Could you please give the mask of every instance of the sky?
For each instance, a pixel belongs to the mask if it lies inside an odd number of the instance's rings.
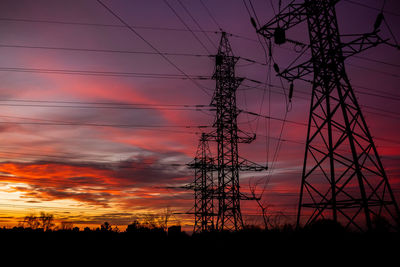
[[[193,191],[181,188],[193,181],[193,171],[185,167],[195,155],[200,134],[211,130],[215,113],[209,106],[216,81],[211,79],[214,69],[213,55],[217,52],[221,29],[227,33],[234,55],[241,57],[236,66],[236,77],[245,77],[237,92],[238,108],[274,118],[268,119],[243,113],[238,118],[239,128],[258,137],[253,143],[240,145],[240,155],[260,164],[268,163],[269,171],[262,173],[242,173],[240,182],[242,191],[248,192],[250,185],[258,184],[257,193],[263,192],[262,199],[268,206],[271,214],[285,214],[284,221],[293,222],[297,206],[311,93],[310,83],[296,83],[291,104],[287,102],[288,83],[277,78],[266,62],[266,52],[252,25],[245,4],[250,8],[249,1],[227,0],[150,0],[103,0],[109,11],[96,0],[67,1],[57,0],[2,0],[0,4],[0,141],[0,225],[15,226],[27,215],[45,212],[54,214],[58,221],[68,221],[79,227],[88,226],[93,227],[106,221],[122,227],[135,219],[151,214],[173,213],[172,221],[190,229],[193,223],[193,215],[184,214],[193,210]],[[398,84],[400,77],[400,52],[392,47],[380,45],[346,60],[346,70],[356,94],[398,201],[400,197],[400,157],[399,126],[400,116]],[[382,27],[381,35],[395,43],[400,36],[400,3],[394,0],[342,1],[336,7],[340,32],[345,34],[370,32],[383,2],[387,26]],[[280,68],[285,68],[300,54],[302,47],[291,43],[273,47],[273,56]],[[279,9],[279,1],[251,0],[260,23],[267,23]],[[253,201],[242,201],[242,212],[246,223],[260,223],[259,210]],[[289,39],[307,43],[308,34],[305,24],[287,33]],[[110,10],[124,21],[129,28],[113,15]],[[310,55],[305,52],[300,61]],[[282,122],[286,113],[288,121]]]

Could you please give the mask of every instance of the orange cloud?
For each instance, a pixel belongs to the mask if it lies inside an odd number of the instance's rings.
[[[154,200],[152,204],[161,205],[171,193],[164,188],[154,185],[167,184],[182,183],[182,178],[186,175],[175,168],[170,168],[161,164],[156,156],[150,156],[137,161],[127,161],[109,165],[90,163],[85,164],[50,162],[20,163],[10,162],[0,163],[0,181],[9,183],[14,190],[20,192],[24,198],[35,199],[39,201],[49,201],[59,199],[69,199],[84,203],[104,206],[108,206],[111,203],[120,203],[121,205],[128,206],[139,201],[140,205],[145,204],[149,199]],[[130,201],[135,198],[134,202]],[[12,186],[13,182],[16,186]]]

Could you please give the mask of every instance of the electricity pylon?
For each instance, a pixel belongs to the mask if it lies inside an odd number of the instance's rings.
[[[216,87],[211,104],[216,108],[216,118],[213,125],[216,129],[213,135],[217,144],[217,186],[215,196],[218,201],[218,214],[215,227],[219,230],[239,230],[243,228],[243,222],[240,205],[240,200],[249,198],[240,193],[239,174],[239,170],[254,171],[261,171],[268,168],[239,157],[238,147],[238,143],[250,143],[255,139],[256,135],[250,135],[239,129],[237,123],[237,118],[240,113],[236,104],[236,92],[238,87],[243,79],[235,77],[235,65],[239,58],[234,56],[228,39],[224,31],[222,34],[217,54],[215,58],[215,71],[213,77],[216,81]]]
[[[214,186],[213,171],[215,171],[216,167],[214,163],[209,146],[206,133],[202,133],[194,160],[188,164],[189,167],[195,170],[195,179],[193,185],[191,186],[194,191],[195,202],[194,207],[195,222],[194,225],[194,233],[205,232],[209,232],[215,230],[214,216],[215,218],[214,209]]]
[[[201,187],[206,191],[200,195],[200,201],[207,202],[212,195],[214,210],[208,209],[206,213],[201,213],[202,218],[202,224],[209,225],[212,219],[207,217],[206,214],[216,216],[213,222],[217,231],[236,231],[243,228],[243,222],[240,205],[240,200],[250,200],[255,198],[248,197],[240,192],[239,177],[239,171],[262,171],[268,168],[245,159],[239,156],[238,143],[250,143],[255,139],[255,135],[250,135],[237,128],[237,118],[240,112],[236,104],[236,91],[238,87],[243,79],[235,77],[235,65],[240,58],[234,56],[228,39],[225,32],[222,33],[217,55],[215,57],[215,71],[213,77],[216,81],[216,88],[210,105],[216,108],[216,117],[212,127],[216,129],[202,136],[205,141],[212,142],[216,147],[216,157],[213,163],[202,165],[199,171],[205,173],[199,176],[204,181],[213,176],[209,172],[216,171],[216,181],[208,183],[215,185],[212,187]]]
[[[286,30],[306,21],[308,25],[311,55],[311,59],[303,63],[280,72],[279,67],[275,68],[280,76],[291,82],[298,79],[307,81],[306,75],[313,73],[312,94],[305,153],[301,182],[297,221],[298,227],[303,217],[306,225],[322,218],[329,218],[342,223],[347,227],[355,227],[361,230],[371,229],[375,218],[385,218],[395,222],[400,219],[400,212],[370,132],[345,70],[345,59],[353,55],[380,44],[388,42],[379,36],[379,26],[384,16],[380,13],[371,32],[354,37],[352,41],[345,43],[341,41],[335,9],[335,5],[339,0],[305,0],[303,4],[293,1],[265,25],[257,29],[258,33],[269,39],[274,38],[275,43],[279,45],[286,42]]]

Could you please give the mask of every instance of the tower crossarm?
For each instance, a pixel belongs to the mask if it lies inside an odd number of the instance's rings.
[[[342,43],[342,51],[344,59],[364,51],[368,49],[384,43],[388,44],[388,39],[384,39],[378,35],[379,31],[374,31],[374,32],[362,34],[354,35],[341,35],[342,39],[344,37],[357,37],[354,39],[346,43]]]
[[[314,72],[314,65],[312,61],[308,59],[308,61],[301,63],[298,65],[291,67],[288,68],[277,74],[279,76],[289,81],[293,81],[298,79],[303,80],[304,80],[303,76],[304,77]]]
[[[199,159],[200,158],[195,158],[193,161],[185,165],[190,169],[196,169],[203,168],[206,170],[211,171],[215,171],[217,168],[214,162],[214,160],[213,158],[209,158],[205,160]]]
[[[263,171],[268,170],[268,167],[266,165],[264,166],[241,157],[239,157],[239,169],[242,171]]]
[[[271,20],[263,26],[257,29],[257,34],[258,33],[269,39],[274,36],[277,28],[284,30],[286,30],[302,22],[307,19],[306,9],[304,4],[297,4],[293,1],[280,11],[272,20]]]

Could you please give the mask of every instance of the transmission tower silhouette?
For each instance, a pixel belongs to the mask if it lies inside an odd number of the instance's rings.
[[[212,157],[206,133],[202,133],[194,160],[188,164],[189,168],[195,169],[195,177],[194,182],[191,188],[194,190],[194,199],[195,197],[194,212],[195,217],[194,230],[195,233],[204,232],[209,232],[215,230],[214,213],[214,182],[213,173],[216,169],[216,166]]]
[[[306,0],[302,3],[292,2],[284,8],[270,21],[257,29],[258,33],[280,45],[287,41],[286,31],[306,20],[308,27],[311,55],[311,59],[305,62],[281,71],[275,62],[275,69],[279,76],[288,80],[293,88],[293,81],[298,80],[308,81],[305,76],[313,73],[311,102],[298,208],[297,225],[307,225],[318,219],[327,218],[342,223],[348,228],[356,228],[360,230],[370,230],[373,226],[373,221],[383,217],[395,225],[400,217],[400,211],[370,132],[345,70],[345,59],[372,47],[389,42],[378,35],[380,25],[383,19],[383,13],[379,14],[371,32],[352,36],[353,40],[346,43],[341,42],[335,8],[339,0]]]
[[[236,231],[243,228],[243,221],[240,204],[240,200],[251,200],[255,198],[244,195],[240,192],[239,177],[239,171],[260,171],[268,169],[266,167],[250,161],[239,156],[238,143],[250,143],[255,140],[255,134],[251,135],[239,129],[237,123],[237,118],[240,112],[236,104],[236,91],[238,87],[243,79],[235,77],[235,65],[240,58],[234,56],[229,41],[225,32],[222,33],[217,54],[215,57],[215,71],[213,77],[216,81],[216,88],[210,105],[216,108],[216,116],[213,125],[214,131],[202,135],[196,158],[188,167],[195,168],[195,180],[194,184],[195,196],[195,232],[201,231],[210,230],[209,226],[215,226],[214,230],[222,231],[226,230],[231,231]],[[212,142],[216,147],[216,156],[213,160],[208,151],[208,142]],[[212,181],[214,176],[211,172],[216,172],[216,181]]]

